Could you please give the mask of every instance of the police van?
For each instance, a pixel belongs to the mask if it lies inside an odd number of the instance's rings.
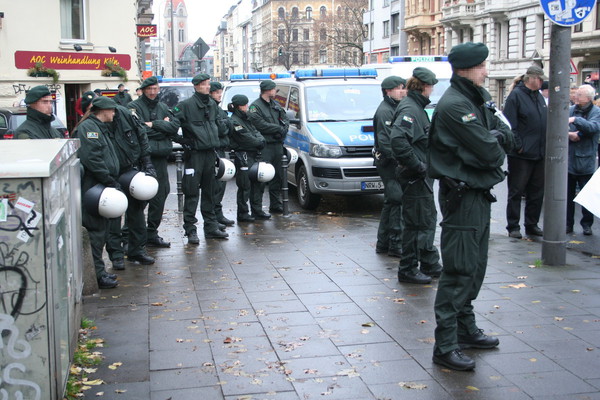
[[[191,82],[193,78],[189,77],[185,78],[168,78],[158,77],[160,91],[158,97],[159,101],[165,103],[169,109],[170,109],[182,101],[194,95],[194,88]]]
[[[260,90],[259,85],[260,81],[269,79],[273,80],[292,77],[290,73],[245,73],[243,74],[232,74],[228,83],[224,85],[224,90],[222,100],[220,105],[225,110],[227,110],[227,105],[230,103],[233,96],[239,94],[246,95],[251,103],[260,96]]]

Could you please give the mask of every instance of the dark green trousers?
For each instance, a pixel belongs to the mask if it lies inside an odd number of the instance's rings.
[[[107,251],[111,260],[120,259],[124,258],[123,245],[125,241],[128,245],[127,256],[136,256],[146,252],[147,235],[146,220],[144,212],[147,201],[137,200],[128,195],[128,206],[125,215],[125,223],[121,227],[121,218],[110,219],[108,223]]]
[[[196,213],[200,201],[200,209],[204,222],[204,233],[212,232],[218,229],[218,224],[214,209],[214,187],[216,182],[215,175],[215,152],[212,150],[190,151],[186,151],[184,155],[184,175],[182,179],[182,189],[184,196],[183,225],[186,235],[197,231],[196,223],[197,223]]]
[[[154,239],[158,237],[158,229],[161,223],[166,200],[170,191],[170,186],[168,172],[168,162],[166,158],[160,157],[151,157],[151,160],[157,172],[157,180],[159,185],[157,195],[148,202],[147,229],[147,239]]]
[[[223,200],[227,184],[227,181],[222,181],[216,180],[214,189],[215,189],[214,195],[215,209],[215,214],[218,220],[219,219],[224,217],[222,209],[222,200]],[[220,158],[225,158],[225,152],[219,149],[217,152]]]
[[[377,233],[377,241],[376,248],[384,251],[388,250],[400,253],[401,249],[403,224],[402,219],[402,189],[400,184],[395,177],[395,163],[388,161],[387,163],[377,162],[376,165],[378,173],[384,184],[384,200]]]
[[[237,215],[242,216],[249,213],[248,201],[255,205],[251,205],[252,212],[254,212],[262,209],[262,201],[257,204],[253,203],[255,200],[253,196],[256,192],[260,192],[262,197],[262,188],[264,191],[264,185],[257,182],[252,182],[249,178],[247,169],[242,171],[242,167],[249,168],[256,162],[256,155],[252,152],[238,152],[239,157],[246,158],[244,163],[238,158],[235,159],[236,170],[237,200]]]
[[[435,351],[443,354],[458,348],[457,339],[457,334],[473,334],[477,329],[472,303],[478,296],[485,274],[487,265],[491,207],[481,191],[467,190],[458,207],[448,207],[445,203],[449,193],[449,187],[440,182],[439,201],[443,216],[441,238],[441,251],[444,268],[440,278],[434,308],[437,326],[435,330]]]
[[[399,272],[406,272],[417,269],[420,262],[422,271],[426,271],[436,267],[439,262],[439,254],[437,249],[433,244],[435,235],[437,216],[433,194],[427,187],[426,182],[422,179],[412,181],[402,180],[403,196],[402,218],[404,225],[404,229],[402,235],[402,253],[399,265]],[[430,188],[432,184],[432,180],[428,180]]]
[[[262,195],[264,191],[264,187],[268,186],[269,190],[270,208],[281,208],[283,205],[281,195],[281,191],[283,179],[284,179],[282,169],[283,143],[267,143],[265,147],[262,151],[262,161],[272,164],[275,169],[275,175],[273,179],[265,185],[264,183],[259,195],[257,192],[256,196],[260,195],[261,201],[260,203],[262,208]]]
[[[86,212],[85,207],[82,207],[82,225],[87,229],[91,246],[92,256],[97,279],[101,278],[105,273],[105,264],[103,260],[103,251],[106,243],[107,231],[107,225],[108,221],[106,218],[93,216]]]

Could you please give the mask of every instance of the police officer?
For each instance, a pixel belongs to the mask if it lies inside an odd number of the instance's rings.
[[[75,137],[80,138],[80,148],[78,152],[81,163],[83,167],[82,184],[81,190],[83,194],[92,187],[99,183],[109,187],[121,188],[117,181],[119,172],[119,161],[112,142],[109,137],[109,129],[107,124],[113,121],[116,104],[113,100],[105,97],[96,97],[91,104],[91,113],[80,122],[75,130]],[[82,212],[82,224],[88,231],[97,280],[100,288],[113,288],[118,285],[116,281],[117,276],[106,272],[102,255],[107,236],[108,219],[103,217],[90,214],[84,206]]]
[[[400,282],[424,284],[431,282],[431,278],[440,276],[442,268],[439,262],[439,254],[437,248],[433,245],[437,216],[432,188],[433,180],[426,176],[426,161],[429,136],[430,120],[424,108],[430,103],[429,98],[437,81],[434,73],[426,68],[418,67],[413,70],[413,75],[407,82],[408,95],[400,101],[395,113],[391,136],[391,147],[394,157],[398,163],[397,177],[401,184],[403,193],[402,219],[404,224],[404,230],[402,234],[402,253],[399,265],[398,278]]]
[[[395,177],[395,170],[397,163],[393,157],[390,141],[390,133],[395,109],[402,98],[406,97],[406,80],[397,76],[389,76],[383,80],[381,85],[383,98],[373,118],[375,148],[374,146],[375,165],[384,185],[384,200],[377,234],[376,253],[386,253],[391,256],[400,257],[401,253],[402,227],[402,189]]]
[[[228,109],[232,114],[233,128],[231,134],[231,145],[235,152],[236,178],[236,183],[238,188],[237,195],[237,218],[238,222],[252,222],[256,219],[249,213],[248,200],[254,201],[253,191],[261,191],[261,182],[253,182],[249,179],[248,170],[257,160],[257,156],[265,146],[265,139],[252,124],[247,115],[249,99],[245,95],[237,94],[232,97],[232,102],[228,105]],[[260,204],[252,208],[256,209],[261,207]]]
[[[145,125],[145,132],[148,138],[150,149],[150,159],[156,171],[156,177],[159,185],[157,194],[148,202],[147,231],[147,245],[157,247],[168,248],[171,244],[158,235],[158,229],[161,223],[165,204],[170,188],[168,169],[168,158],[172,153],[173,146],[171,141],[176,139],[179,126],[179,121],[172,114],[166,105],[158,100],[159,87],[157,78],[153,76],[145,79],[140,87],[142,95],[128,105]]]
[[[53,114],[53,102],[51,93],[46,86],[41,85],[33,88],[28,91],[24,100],[27,107],[27,119],[16,129],[15,136],[18,139],[42,139],[65,138],[56,129],[51,126],[51,123],[55,118]]]
[[[230,141],[229,137],[232,127],[232,123],[227,112],[218,106],[217,109],[219,113],[218,125],[219,127],[219,146],[217,150],[218,157],[223,158],[230,149]],[[230,226],[234,224],[234,221],[229,219],[224,216],[222,208],[222,200],[224,196],[227,182],[217,180],[215,186],[215,212],[218,222],[223,225]],[[219,82],[210,82],[210,97],[219,105],[221,101],[223,93],[223,85]]]
[[[113,99],[118,104],[116,105],[126,106],[133,100],[131,96],[127,91],[127,90],[122,82],[118,86],[118,93],[116,93]]]
[[[184,149],[184,175],[182,181],[182,189],[185,196],[184,201],[184,230],[190,244],[199,244],[196,225],[198,220],[195,216],[199,198],[201,211],[204,221],[204,232],[205,238],[214,238],[223,239],[228,238],[228,234],[220,230],[214,210],[214,200],[216,149],[220,146],[219,141],[217,121],[219,117],[216,103],[209,97],[210,85],[210,75],[202,73],[195,76],[192,80],[195,91],[194,95],[175,106],[173,110],[176,118],[180,121],[183,133],[182,145]],[[200,198],[199,187],[202,191]]]
[[[149,265],[154,263],[155,259],[148,254],[146,249],[147,235],[144,211],[147,202],[130,197],[128,188],[122,188],[128,196],[128,207],[125,216],[125,224],[121,227],[121,218],[111,219],[109,223],[109,232],[107,244],[107,251],[112,262],[113,269],[120,270],[124,269],[123,257],[125,252],[129,261],[137,262],[143,265]],[[115,115],[109,130],[109,135],[119,159],[119,176],[133,170],[143,171],[149,175],[155,177],[156,172],[150,158],[150,151],[146,134],[143,126],[130,110],[122,106],[116,106]],[[123,242],[128,244],[123,246]]]
[[[271,80],[266,80],[260,82],[260,96],[250,105],[248,114],[251,121],[256,128],[265,138],[266,142],[266,146],[262,153],[263,161],[270,163],[275,169],[275,177],[269,182],[270,212],[277,213],[283,213],[281,193],[281,188],[284,177],[282,171],[283,143],[287,134],[289,126],[289,120],[283,108],[274,100],[277,92],[275,82]],[[257,219],[269,219],[271,215],[262,211],[262,193],[264,189],[264,183],[261,190],[255,192],[255,197],[251,204],[252,208],[252,215]],[[260,206],[260,208],[253,208]]]
[[[441,251],[444,268],[439,281],[434,310],[436,318],[435,341],[433,362],[455,370],[469,370],[475,368],[475,361],[462,353],[461,347],[492,348],[499,344],[499,339],[485,335],[476,323],[472,303],[477,297],[486,272],[490,221],[491,202],[495,201],[490,189],[505,178],[502,168],[507,152],[512,150],[515,141],[512,132],[491,109],[490,94],[482,87],[487,76],[486,61],[489,51],[485,44],[468,42],[452,47],[448,57],[453,69],[451,84],[440,100],[433,115],[429,141],[428,176],[440,180],[439,201],[442,214]]]

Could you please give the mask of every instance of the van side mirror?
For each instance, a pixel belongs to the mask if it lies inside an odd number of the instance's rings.
[[[290,124],[298,126],[302,125],[301,124],[300,120],[297,115],[298,114],[300,114],[292,110],[286,110],[286,114],[290,122]]]

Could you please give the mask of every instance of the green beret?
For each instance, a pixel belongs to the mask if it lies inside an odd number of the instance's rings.
[[[448,56],[448,60],[454,69],[467,69],[478,65],[485,61],[489,54],[489,50],[485,44],[481,43],[466,42],[455,46],[453,46]]]
[[[389,76],[382,81],[381,85],[382,89],[385,89],[390,90],[395,88],[401,85],[406,85],[406,80],[400,77],[396,76]]]
[[[231,102],[234,106],[242,106],[248,104],[249,100],[248,97],[242,94],[237,94],[233,96]]]
[[[219,82],[215,81],[211,82],[210,83],[210,92],[213,92],[218,90],[222,90],[223,89],[223,85]]]
[[[144,80],[139,88],[139,89],[143,89],[150,86],[159,84],[158,83],[158,79],[154,76],[152,76]]]
[[[30,104],[34,103],[39,100],[43,97],[51,95],[51,93],[47,87],[43,85],[41,85],[32,88],[28,91],[24,100],[26,104]]]
[[[435,74],[430,70],[424,67],[418,67],[413,70],[413,76],[424,83],[430,85],[434,85],[439,82],[436,78]]]
[[[276,85],[274,81],[270,80],[265,80],[260,82],[260,90],[263,91],[271,90],[276,88]]]
[[[97,97],[92,100],[92,107],[98,109],[115,109],[117,106],[115,102],[111,99],[107,97],[101,96]]]
[[[96,96],[95,92],[91,91],[90,91],[83,93],[83,94],[81,98],[81,109],[84,113],[92,102],[92,101]]]
[[[199,84],[199,83],[210,79],[210,75],[209,75],[205,73],[201,73],[197,75],[192,79],[192,84],[195,85]]]

